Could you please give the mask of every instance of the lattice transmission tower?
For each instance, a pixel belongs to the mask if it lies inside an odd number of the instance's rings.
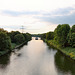
[[[24,28],[23,24],[20,29],[22,30],[22,34],[23,33],[25,28]]]

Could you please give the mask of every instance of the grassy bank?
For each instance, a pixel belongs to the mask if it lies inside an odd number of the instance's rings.
[[[12,43],[11,42],[12,48],[13,50],[17,45],[18,44]]]
[[[16,49],[23,46],[23,45],[27,44],[28,41],[26,41],[20,44],[18,44],[12,43],[12,52],[15,48]]]
[[[47,39],[43,40],[50,45],[51,45],[59,50],[67,56],[74,60],[75,60],[75,48],[69,47],[63,48],[54,41],[52,40],[45,40]]]
[[[11,50],[6,50],[0,51],[0,56],[5,55],[7,53],[12,51],[12,49],[13,49],[18,45],[14,43],[11,43],[11,47],[12,45]]]
[[[0,56],[1,56],[9,52],[9,50],[5,50],[7,51],[0,51]]]
[[[22,46],[29,41],[25,41],[25,42],[21,44],[11,43],[11,47],[12,45],[11,50],[8,50],[0,51],[0,56],[4,55],[9,52],[14,51],[15,48],[18,48]]]

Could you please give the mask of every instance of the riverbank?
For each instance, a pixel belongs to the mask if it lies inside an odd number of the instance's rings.
[[[69,47],[63,48],[59,47],[61,46],[56,43],[54,42],[56,41],[50,40],[45,40],[47,39],[43,40],[49,45],[50,45],[54,47],[60,51],[67,56],[74,60],[75,60],[75,48]]]
[[[27,44],[28,41],[27,41],[23,42],[23,43],[18,45],[14,43],[12,43],[12,51],[15,51],[13,50],[21,47],[26,44]]]
[[[4,51],[0,51],[0,56],[4,55],[10,51],[8,50]]]
[[[19,44],[11,43],[12,48],[11,49],[11,50],[0,51],[0,56],[7,54],[9,52],[15,51],[13,50],[16,49],[22,46],[28,42],[29,41],[27,41],[23,42],[24,43],[17,45]]]

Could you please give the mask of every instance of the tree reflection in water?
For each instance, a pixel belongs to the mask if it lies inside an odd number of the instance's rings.
[[[2,69],[3,67],[3,69],[7,67],[7,66],[10,62],[10,57],[11,53],[9,53],[0,57],[0,69]]]
[[[67,74],[65,75],[75,75],[75,61],[74,61],[69,58],[65,56],[61,53],[58,51],[55,55],[55,65],[57,69],[57,71],[62,72]]]

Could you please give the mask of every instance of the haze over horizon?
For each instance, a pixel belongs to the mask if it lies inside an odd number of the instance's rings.
[[[33,34],[38,33],[44,33],[49,31],[53,31],[57,26],[59,24],[69,24],[71,26],[75,24],[75,0],[0,0],[0,28],[3,28],[8,31],[16,30],[21,31],[21,29],[20,29],[22,25],[23,25],[25,29],[24,28],[24,32],[28,32]]]

